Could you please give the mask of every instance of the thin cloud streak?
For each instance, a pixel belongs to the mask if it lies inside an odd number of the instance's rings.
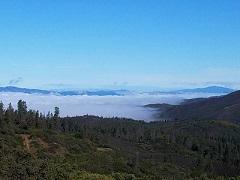
[[[23,78],[22,77],[18,77],[18,78],[13,79],[8,82],[8,85],[17,85],[23,82]]]

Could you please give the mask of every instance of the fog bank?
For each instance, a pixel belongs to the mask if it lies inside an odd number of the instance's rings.
[[[18,93],[1,93],[0,98],[6,106],[11,102],[15,108],[16,107],[17,101],[21,99],[26,101],[29,109],[39,110],[41,112],[46,114],[49,111],[53,111],[54,107],[58,106],[60,109],[61,116],[70,116],[87,115],[85,114],[107,117],[121,117],[132,118],[138,120],[153,121],[156,110],[149,108],[142,107],[147,104],[163,103],[176,104],[180,103],[184,99],[189,98],[204,97],[208,97],[214,94],[183,94],[175,95],[171,94],[157,95],[153,95],[143,94],[127,96],[67,96],[45,95],[30,94]]]

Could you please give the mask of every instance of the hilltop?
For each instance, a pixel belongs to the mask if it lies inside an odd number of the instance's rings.
[[[158,108],[161,112],[159,113],[159,117],[163,119],[172,120],[202,120],[207,119],[222,120],[226,120],[236,122],[240,122],[240,110],[239,112],[240,106],[240,91],[236,91],[227,95],[220,96],[207,98],[201,98],[185,100],[182,104],[178,105],[170,105],[162,104],[148,105],[148,107]]]

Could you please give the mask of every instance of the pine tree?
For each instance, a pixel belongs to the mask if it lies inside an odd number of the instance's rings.
[[[11,103],[8,105],[8,107],[5,113],[5,120],[7,123],[15,121],[14,120],[14,109]]]
[[[55,107],[54,116],[55,119],[58,119],[60,114],[60,110],[59,107]]]
[[[4,105],[2,101],[0,101],[0,125],[2,123],[4,114]]]
[[[27,111],[27,106],[25,101],[19,100],[18,103],[18,118],[20,122],[22,122],[26,120],[25,117],[26,119]]]
[[[53,118],[54,123],[54,127],[56,130],[60,130],[60,122],[58,121],[59,119],[60,110],[59,107],[55,107]]]

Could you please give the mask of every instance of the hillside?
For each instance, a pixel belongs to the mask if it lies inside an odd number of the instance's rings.
[[[165,105],[147,105],[155,108],[159,108],[161,112],[159,118],[170,120],[202,120],[207,119],[222,120],[226,120],[235,122],[239,122],[240,120],[240,91],[236,91],[227,95],[218,97],[202,98],[186,100],[186,101],[179,105],[168,105],[167,109]]]
[[[28,110],[25,101],[19,101],[17,110],[14,110],[11,105],[5,110],[0,103],[0,167],[0,179],[101,179],[105,180],[112,179],[137,179],[141,180],[162,179],[220,179],[224,177],[236,177],[240,175],[240,125],[224,121],[215,121],[211,120],[203,121],[156,122],[148,123],[126,119],[114,118],[105,118],[93,116],[87,116],[59,118],[59,109],[55,107],[55,113],[45,116],[37,111]]]

